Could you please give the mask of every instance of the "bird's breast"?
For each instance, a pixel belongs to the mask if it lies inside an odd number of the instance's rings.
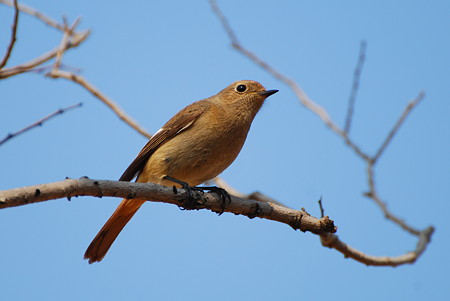
[[[171,139],[159,147],[151,157],[144,168],[145,172],[149,175],[148,182],[155,182],[168,185],[174,185],[162,182],[161,178],[168,175],[179,180],[184,181],[193,186],[198,185],[217,176],[231,164],[238,155],[245,141],[248,130],[248,126],[233,126],[233,124],[221,124],[210,123],[208,124],[195,124],[192,128],[181,133]],[[200,129],[196,131],[196,127]]]

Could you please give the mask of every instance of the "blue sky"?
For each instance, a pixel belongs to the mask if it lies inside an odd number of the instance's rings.
[[[125,229],[102,263],[90,265],[81,258],[88,244],[119,203],[120,199],[88,197],[54,201],[1,211],[0,264],[3,276],[0,298],[6,300],[138,300],[145,299],[168,300],[323,300],[333,298],[352,300],[443,300],[448,298],[449,201],[450,47],[448,34],[450,6],[447,1],[218,1],[243,44],[286,75],[294,79],[316,102],[325,107],[338,124],[343,124],[360,42],[364,38],[368,46],[351,136],[368,153],[375,151],[410,100],[423,90],[427,96],[407,120],[377,166],[379,192],[392,211],[419,229],[434,224],[436,230],[432,243],[416,264],[393,268],[367,267],[321,246],[317,236],[295,232],[287,226],[269,221],[224,214],[220,217],[208,211],[187,212],[166,204],[146,204]],[[315,216],[319,214],[316,200],[323,196],[326,212],[339,228],[338,235],[347,243],[370,254],[396,256],[415,248],[416,240],[384,219],[380,211],[362,195],[366,188],[364,164],[310,112],[303,108],[290,90],[230,47],[228,39],[206,1],[134,1],[125,5],[114,4],[109,1],[46,2],[29,4],[56,19],[65,14],[71,21],[82,16],[81,29],[92,29],[92,35],[81,47],[66,53],[63,63],[82,69],[82,75],[117,103],[150,132],[154,132],[176,112],[191,102],[213,95],[236,79],[259,80],[266,88],[281,90],[269,99],[256,118],[239,158],[223,174],[224,179],[243,192],[258,190],[294,208],[304,207]],[[82,106],[0,146],[1,190],[86,176],[98,179],[118,179],[147,140],[124,124],[104,105],[73,83],[45,78],[38,74],[27,74],[0,81],[0,138],[62,107],[83,101]],[[21,16],[17,44],[8,66],[28,60],[58,45],[61,35],[29,16]],[[5,49],[9,38],[12,10],[0,5],[0,49]]]

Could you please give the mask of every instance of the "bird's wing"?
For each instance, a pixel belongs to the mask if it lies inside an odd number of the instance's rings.
[[[152,154],[164,143],[192,126],[195,122],[206,110],[209,106],[209,103],[204,101],[200,101],[191,104],[179,112],[174,116],[159,130],[155,133],[122,175],[118,181],[131,181],[142,169]]]

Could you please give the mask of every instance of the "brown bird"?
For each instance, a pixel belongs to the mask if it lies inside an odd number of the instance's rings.
[[[259,82],[246,80],[236,82],[227,87],[214,96],[192,103],[172,117],[161,129],[156,132],[121,176],[119,181],[130,181],[137,175],[136,182],[146,183],[150,182],[173,187],[174,183],[166,177],[184,182],[191,186],[196,186],[217,176],[233,162],[239,153],[244,143],[253,120],[266,98],[279,90],[266,90]],[[90,244],[83,257],[91,263],[101,261],[123,228],[145,201],[141,200],[123,199],[118,207]],[[175,182],[176,187],[182,186]]]

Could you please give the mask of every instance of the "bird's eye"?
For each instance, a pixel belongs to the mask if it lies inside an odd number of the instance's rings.
[[[241,93],[246,91],[247,89],[248,88],[244,85],[239,85],[236,87],[236,91]]]

